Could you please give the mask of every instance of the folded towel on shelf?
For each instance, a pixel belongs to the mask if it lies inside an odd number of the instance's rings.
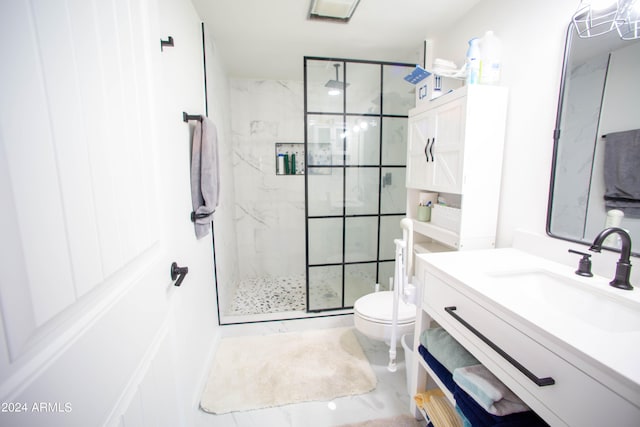
[[[530,411],[515,413],[503,416],[498,416],[491,414],[486,411],[470,396],[463,390],[457,386],[454,392],[454,397],[456,404],[469,422],[474,427],[543,427],[549,425],[534,412]]]
[[[455,383],[453,380],[452,374],[436,359],[432,356],[426,348],[421,344],[418,347],[418,351],[433,372],[447,388],[452,394],[455,389]]]
[[[453,374],[453,378],[456,384],[466,392],[482,407],[491,414],[500,416],[530,410],[530,408],[483,365],[479,364],[454,370]]]
[[[456,412],[449,401],[441,390],[437,388],[416,394],[414,397],[417,406],[425,411],[434,427],[463,427],[462,420]]]
[[[416,393],[416,395],[414,395],[414,400],[417,406],[422,409],[425,409],[426,402],[435,394],[440,395],[444,395],[442,391],[441,390],[436,388],[437,389],[432,389],[424,391],[425,392]]]
[[[200,121],[196,123],[193,134],[192,145],[191,174],[191,190],[193,214],[196,237],[199,239],[207,235],[211,229],[212,216],[219,202],[219,172],[217,138],[217,131],[214,123],[205,117]]]
[[[605,204],[607,210],[614,209],[622,210],[626,217],[640,218],[640,166],[640,129],[630,130],[629,131],[608,133],[606,138],[604,158]]]
[[[434,394],[427,400],[425,409],[434,427],[463,427],[462,421],[446,397],[440,391],[440,394]]]
[[[455,409],[463,424],[463,427],[473,427],[460,408],[456,403],[456,405]]]
[[[480,364],[480,362],[441,327],[424,330],[420,337],[421,344],[428,350],[430,354],[440,362],[449,372],[453,372],[457,368]]]
[[[454,396],[457,408],[461,411],[464,416],[462,419],[465,427],[469,426],[478,427],[490,426],[511,427],[529,427],[546,426],[547,424],[532,411],[521,412],[503,416],[498,416],[491,414],[482,408],[477,402],[455,383],[453,376],[438,360],[437,361],[421,343],[418,347],[419,353],[433,372]]]

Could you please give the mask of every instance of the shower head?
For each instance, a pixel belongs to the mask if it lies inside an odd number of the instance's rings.
[[[344,83],[337,80],[329,80],[324,86],[330,89],[344,90]]]
[[[334,64],[336,76],[335,80],[329,80],[325,85],[329,90],[329,95],[338,95],[348,84],[343,83],[339,79],[339,71],[340,63]]]

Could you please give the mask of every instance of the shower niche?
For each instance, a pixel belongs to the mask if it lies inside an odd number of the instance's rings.
[[[305,163],[305,152],[304,143],[275,143],[276,175],[304,175]]]
[[[303,143],[275,143],[276,175],[305,175],[305,159],[307,159],[309,165],[331,165],[332,159],[332,144],[322,143],[309,144],[308,148],[306,151]],[[328,169],[311,169],[308,173],[317,174],[326,174],[332,172]],[[305,152],[308,152],[308,156],[305,156]]]

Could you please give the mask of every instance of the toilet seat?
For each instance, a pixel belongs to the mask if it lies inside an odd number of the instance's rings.
[[[354,305],[354,314],[367,321],[391,326],[393,313],[393,291],[382,291],[369,294],[362,297],[357,300]],[[403,325],[410,324],[415,322],[416,314],[416,306],[404,303],[401,299],[398,305],[397,325]]]

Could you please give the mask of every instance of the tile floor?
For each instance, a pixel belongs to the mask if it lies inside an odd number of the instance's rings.
[[[400,343],[398,347],[398,370],[394,373],[387,371],[388,355],[388,347],[384,343],[371,340],[356,331],[356,335],[378,379],[378,384],[374,391],[361,395],[338,398],[330,402],[309,402],[266,409],[218,415],[209,414],[202,411],[198,413],[196,427],[251,427],[256,426],[269,427],[328,427],[380,418],[386,418],[409,413],[409,396],[407,391],[404,355]],[[236,325],[221,326],[221,336],[232,336],[276,333],[349,326],[353,325],[353,315],[339,316]]]

